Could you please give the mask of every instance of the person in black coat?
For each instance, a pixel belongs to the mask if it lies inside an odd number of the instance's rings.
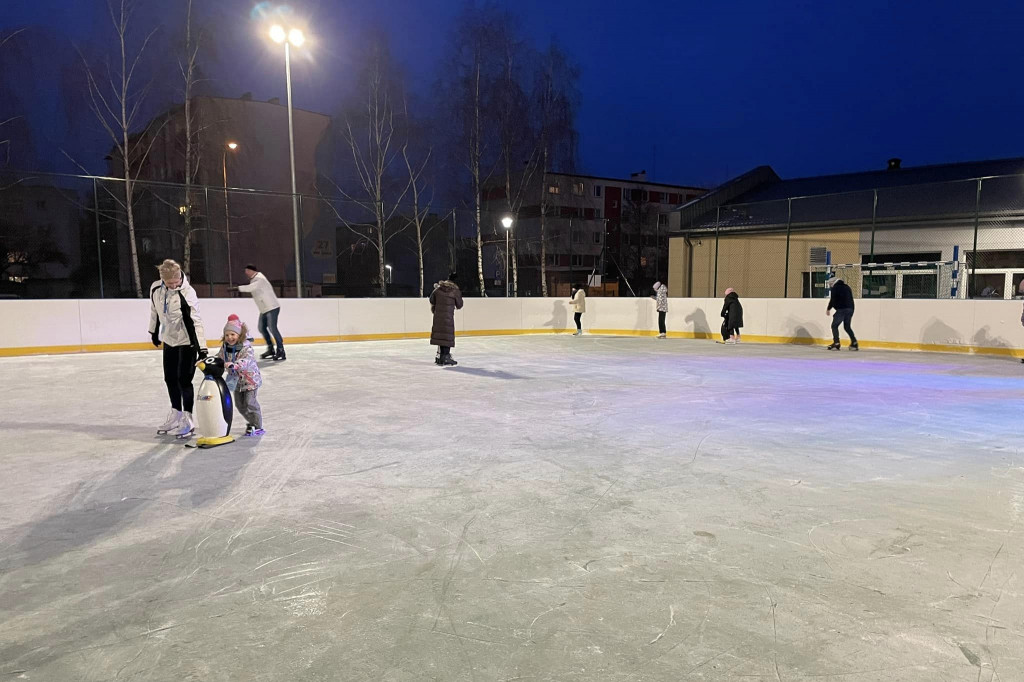
[[[433,317],[430,341],[431,345],[438,346],[439,350],[434,363],[441,366],[454,366],[458,364],[451,356],[450,351],[455,344],[455,311],[463,307],[463,298],[460,290],[456,282],[456,276],[453,272],[447,280],[441,281],[430,295],[429,300]]]
[[[842,324],[851,341],[850,350],[855,351],[859,349],[858,343],[852,328],[851,323],[855,307],[852,289],[840,278],[833,276],[826,282],[831,290],[831,297],[826,312],[828,316],[834,308],[832,326],[833,342],[827,349],[840,351],[839,326]]]
[[[740,330],[743,326],[743,309],[738,295],[733,288],[728,288],[725,293],[724,304],[721,313],[723,320],[722,329],[721,331],[724,343],[728,343],[735,344],[740,342],[741,338]]]

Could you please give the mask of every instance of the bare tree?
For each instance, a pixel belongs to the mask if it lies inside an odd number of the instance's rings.
[[[552,42],[540,58],[534,81],[533,102],[535,109],[538,144],[538,158],[540,221],[540,254],[542,295],[548,297],[547,258],[547,217],[548,207],[547,174],[557,167],[564,171],[571,171],[575,164],[578,134],[575,129],[575,114],[578,98],[579,69],[560,48],[556,43]]]
[[[200,45],[197,34],[193,32],[192,12],[193,0],[186,0],[185,41],[183,59],[179,59],[179,67],[184,83],[184,121],[185,125],[184,180],[184,221],[183,244],[184,255],[183,259],[185,271],[191,274],[191,262],[194,231],[193,226],[193,208],[192,185],[198,170],[199,153],[198,134],[192,99],[198,78],[197,62]]]
[[[431,199],[424,196],[426,186],[424,172],[430,160],[433,148],[428,148],[422,162],[416,165],[410,159],[409,141],[407,137],[402,147],[402,156],[408,173],[412,204],[412,210],[411,221],[415,229],[417,251],[419,286],[419,294],[421,298],[425,294],[424,281],[424,241],[429,233],[438,223],[425,232],[424,228],[426,219],[429,215],[431,208]],[[406,116],[408,119],[408,110],[406,106]]]
[[[529,101],[522,84],[522,63],[526,61],[527,47],[518,37],[507,19],[499,27],[498,41],[501,69],[495,88],[494,106],[498,131],[499,155],[507,213],[518,223],[519,212],[527,193],[527,189],[536,169],[539,152],[529,114]],[[508,277],[508,263],[511,258],[511,274],[513,295],[518,295],[518,254],[513,245],[511,254],[506,254],[504,268]]]
[[[357,235],[368,238],[377,253],[380,295],[387,296],[385,257],[387,243],[405,228],[396,228],[391,220],[395,215],[410,186],[410,182],[396,182],[394,165],[403,148],[396,122],[395,98],[399,87],[386,44],[380,36],[371,43],[360,79],[359,95],[363,102],[344,114],[342,135],[350,152],[355,175],[356,192],[348,191],[334,182],[335,189],[345,198],[355,203],[372,216],[372,224],[352,220],[332,207],[337,217]]]
[[[151,30],[137,46],[132,39],[134,1],[130,0],[107,0],[108,13],[116,39],[115,57],[106,61],[102,73],[83,58],[92,112],[113,141],[116,156],[121,163],[124,190],[122,204],[127,224],[134,290],[138,298],[143,296],[139,265],[133,206],[136,179],[158,135],[152,128],[165,125],[167,120],[150,122],[143,134],[132,135],[136,127],[150,84],[139,85],[140,76],[137,72],[146,49],[157,30]]]
[[[450,116],[458,138],[454,145],[458,150],[459,161],[468,175],[474,227],[478,283],[481,297],[486,293],[484,276],[482,191],[497,163],[491,148],[494,110],[488,107],[489,94],[500,71],[494,52],[495,39],[504,15],[493,6],[480,9],[469,3],[460,17],[453,32],[452,49],[446,69],[447,78],[440,88],[447,93],[446,101],[450,107]]]

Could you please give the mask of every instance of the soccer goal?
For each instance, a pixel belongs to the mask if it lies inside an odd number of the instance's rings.
[[[917,262],[882,262],[859,264],[843,264],[811,265],[809,273],[811,298],[827,298],[830,294],[827,282],[833,275],[848,283],[857,298],[904,299],[966,299],[966,287],[962,286],[965,272],[963,264],[955,261],[921,261]]]

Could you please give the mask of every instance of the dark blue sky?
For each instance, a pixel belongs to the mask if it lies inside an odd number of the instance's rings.
[[[1020,49],[1024,3],[935,0],[832,2],[664,2],[630,3],[601,0],[518,0],[507,3],[521,16],[524,33],[539,46],[555,35],[582,67],[580,120],[582,169],[590,174],[620,176],[645,168],[659,181],[711,185],[763,163],[787,177],[880,168],[889,156],[901,156],[908,165],[1024,155],[1024,49]],[[396,53],[425,95],[433,81],[461,0],[312,0],[294,3],[297,13],[309,16],[317,34],[311,61],[296,66],[295,106],[333,113],[348,82],[353,48],[374,25],[388,30]],[[257,98],[284,95],[280,58],[260,42],[247,18],[251,3],[237,0],[215,0],[222,17],[215,75],[217,89],[229,96],[252,90]],[[99,0],[12,0],[6,0],[0,31],[23,25],[45,26],[56,35],[83,42],[100,27]],[[151,4],[169,16],[180,13],[179,0]]]

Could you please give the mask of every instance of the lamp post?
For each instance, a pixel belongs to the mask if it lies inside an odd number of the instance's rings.
[[[305,41],[305,36],[301,29],[293,28],[287,30],[279,24],[274,24],[270,30],[270,37],[275,43],[284,44],[285,54],[286,82],[290,161],[295,257],[295,268],[297,292],[297,297],[302,298],[301,252],[299,226],[299,213],[296,181],[291,81],[290,60],[290,46],[301,47]]]
[[[510,266],[511,256],[509,248],[510,242],[510,232],[514,222],[511,216],[507,215],[501,219],[501,223],[506,232],[506,266],[505,270],[506,288],[506,297],[510,297]]]
[[[391,285],[392,281],[392,266],[390,265],[385,265],[385,267],[387,271],[387,278],[386,283]]]
[[[228,278],[229,288],[233,286],[233,273],[231,253],[231,247],[229,223],[229,200],[227,176],[226,165],[226,156],[228,150],[233,151],[238,148],[238,144],[234,142],[228,142],[223,152],[222,159],[223,184],[225,197],[225,231],[227,251],[227,256]]]

